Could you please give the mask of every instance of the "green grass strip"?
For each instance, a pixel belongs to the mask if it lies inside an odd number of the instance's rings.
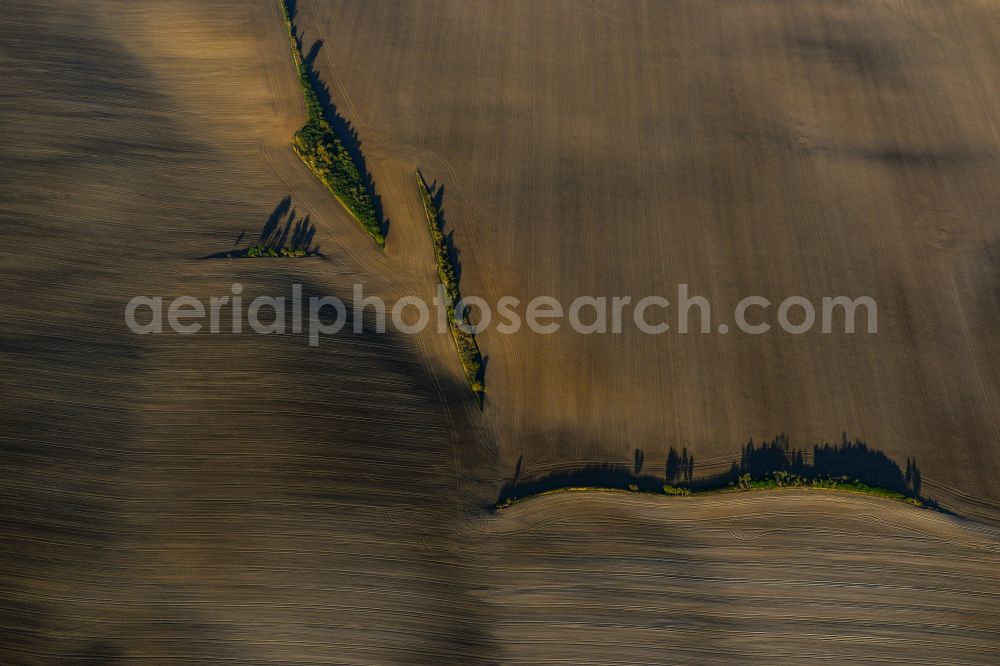
[[[647,494],[673,496],[704,495],[765,490],[807,488],[855,493],[898,501],[922,508],[940,508],[933,502],[888,489],[869,485],[846,477],[833,478],[825,477],[809,478],[783,472],[777,472],[756,478],[744,473],[734,482],[725,487],[717,488],[681,488],[666,484],[661,491],[641,490],[637,485],[631,484],[627,488],[592,486],[574,486],[551,489],[536,493],[515,498],[509,498],[496,505],[496,509],[502,509],[523,501],[548,495],[570,492],[591,492]]]
[[[482,357],[474,335],[463,329],[456,320],[454,306],[461,298],[455,270],[450,258],[446,241],[441,229],[440,217],[424,179],[418,170],[416,174],[417,184],[431,236],[440,281],[444,288],[447,302],[447,314],[450,328],[466,378],[478,402],[482,406],[484,387],[482,380]],[[466,325],[470,325],[467,313],[463,313]]]
[[[341,141],[336,135],[326,117],[301,54],[301,45],[292,22],[287,0],[280,0],[285,23],[289,36],[292,55],[297,71],[307,110],[307,123],[295,133],[292,144],[296,153],[345,208],[369,234],[380,248],[385,247],[385,238],[376,214],[374,203],[360,171]]]

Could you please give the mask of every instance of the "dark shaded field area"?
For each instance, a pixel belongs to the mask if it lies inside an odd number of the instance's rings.
[[[271,4],[129,4],[26,3],[5,13],[2,31],[3,79],[11,94],[4,106],[2,234],[4,246],[19,248],[0,257],[3,286],[0,458],[0,663],[387,662],[473,661],[491,652],[486,621],[466,588],[463,549],[470,528],[465,498],[475,496],[488,450],[460,408],[468,390],[429,365],[412,339],[346,333],[312,349],[303,335],[132,335],[124,325],[124,305],[134,294],[224,296],[237,281],[248,295],[288,295],[293,282],[303,284],[303,296],[333,294],[349,300],[357,268],[329,228],[331,218],[275,174],[260,146],[288,144],[268,90],[265,63],[285,74],[287,48]],[[296,220],[325,218],[308,240],[323,247],[327,261],[199,261],[210,250],[228,247],[246,229],[249,242],[297,232]],[[364,278],[370,291],[391,300],[395,292],[376,279]],[[115,26],[128,22],[136,44],[121,38]]]
[[[297,22],[325,106],[376,190],[388,245],[381,252],[290,148],[306,115],[277,0],[14,1],[0,19],[0,285],[0,663],[712,663],[722,657],[772,663],[803,660],[984,663],[998,650],[999,493],[997,336],[997,94],[998,11],[976,1],[886,9],[874,3],[688,2],[611,4],[296,2]],[[482,412],[466,382],[450,334],[382,335],[344,331],[310,347],[305,335],[135,335],[124,326],[124,305],[135,295],[222,297],[238,282],[244,296],[335,295],[350,303],[354,283],[387,301],[434,294],[437,270],[413,176],[417,167],[446,192],[444,228],[467,295],[647,294],[684,280],[719,304],[754,291],[772,297],[872,291],[882,305],[879,336],[790,339],[476,336],[490,367]],[[864,476],[942,501],[957,517],[869,497],[791,490],[703,498],[565,494],[486,512],[506,486],[595,466],[622,476],[693,485],[744,470],[816,467]],[[323,259],[226,261],[256,242],[307,249]]]

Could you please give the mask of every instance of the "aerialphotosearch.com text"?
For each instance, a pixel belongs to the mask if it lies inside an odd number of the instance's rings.
[[[363,284],[354,284],[350,306],[336,296],[303,296],[301,284],[293,284],[290,296],[259,295],[249,299],[240,283],[233,283],[229,293],[204,300],[187,295],[169,299],[159,296],[136,296],[127,303],[124,314],[127,327],[136,334],[156,334],[168,330],[178,334],[251,332],[262,335],[307,333],[309,346],[318,346],[321,337],[345,331],[385,333],[388,328],[404,334],[417,334],[433,323],[441,333],[448,331],[450,310],[458,327],[470,333],[479,333],[490,328],[508,336],[526,329],[540,335],[549,335],[566,328],[583,335],[622,334],[629,326],[644,334],[657,335],[668,333],[727,334],[734,331],[755,336],[775,331],[795,335],[811,332],[852,334],[859,330],[871,335],[877,332],[877,303],[869,296],[852,297],[843,296],[823,297],[816,302],[801,296],[789,296],[776,303],[762,296],[749,296],[740,300],[732,310],[731,325],[723,321],[713,323],[711,302],[704,296],[692,295],[687,284],[679,284],[673,301],[661,295],[633,296],[580,296],[565,304],[551,296],[538,296],[527,301],[511,296],[502,296],[492,305],[481,297],[467,297],[449,307],[442,286],[429,304],[419,297],[405,296],[389,303],[377,296],[365,295]]]

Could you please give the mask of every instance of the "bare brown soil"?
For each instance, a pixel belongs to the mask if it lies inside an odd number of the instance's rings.
[[[834,659],[981,662],[997,649],[996,522],[1000,517],[998,240],[998,11],[973,1],[931,5],[687,2],[642,4],[297,2],[299,26],[339,114],[355,127],[390,228],[382,253],[293,153],[288,142],[305,117],[277,1],[15,1],[1,20],[0,275],[0,663],[513,662],[693,662],[746,654],[772,663],[805,655]],[[136,294],[219,296],[239,281],[246,297],[289,294],[291,284],[349,300],[353,282],[386,299],[435,293],[434,260],[413,178],[415,167],[444,188],[444,219],[460,255],[462,293],[488,298],[662,293],[685,281],[723,312],[744,295],[872,295],[880,302],[879,335],[533,336],[478,335],[487,364],[484,411],[469,393],[449,334],[332,336],[311,349],[302,335],[133,335],[122,322],[125,303]],[[590,463],[627,463],[642,448],[647,473],[663,469],[671,446],[695,455],[695,477],[725,470],[750,436],[759,441],[784,430],[801,447],[849,433],[898,462],[917,460],[926,494],[978,523],[871,498],[795,491],[709,498],[560,495],[526,502],[494,516],[482,512],[518,467],[528,476]],[[324,261],[202,260],[260,232],[287,198],[298,219],[308,218]]]
[[[647,468],[663,468],[670,446],[694,453],[697,476],[727,467],[743,443],[785,433],[798,446],[857,437],[903,464],[911,456],[924,473],[924,490],[977,515],[1000,515],[1000,335],[1000,256],[996,221],[1000,215],[1000,134],[995,120],[999,106],[998,9],[989,3],[906,4],[801,2],[544,3],[437,3],[399,7],[396,3],[301,1],[300,24],[323,44],[315,64],[358,130],[373,168],[387,173],[402,159],[446,185],[444,212],[461,253],[463,293],[487,297],[553,295],[567,303],[579,295],[675,295],[680,282],[714,303],[713,323],[733,324],[732,307],[746,295],[762,295],[776,304],[788,296],[871,295],[880,304],[878,335],[646,335],[626,327],[626,335],[500,335],[495,330],[479,336],[487,367],[487,416],[498,436],[505,472],[542,473],[557,466],[631,460],[634,448],[644,449]]]
[[[488,561],[499,573],[481,594],[498,614],[492,628],[502,660],[509,663],[780,663],[795,664],[826,659],[839,663],[989,663],[996,649],[1000,597],[996,593],[1000,531],[971,527],[949,517],[874,498],[794,490],[698,498],[675,498],[593,493],[562,494],[528,501],[505,510],[489,529]]]

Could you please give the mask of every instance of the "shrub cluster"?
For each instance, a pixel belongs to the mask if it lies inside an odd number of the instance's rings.
[[[274,257],[279,257],[298,258],[308,256],[307,250],[300,248],[291,249],[286,247],[277,247],[258,243],[249,247],[247,251],[247,257],[253,258]]]
[[[439,278],[444,288],[447,301],[447,313],[451,331],[466,377],[478,401],[482,404],[484,389],[482,378],[482,357],[474,335],[458,326],[455,316],[454,304],[461,299],[456,273],[449,254],[446,240],[441,230],[440,216],[422,175],[417,171],[416,178],[432,241]],[[463,315],[466,324],[470,324],[467,311]]]
[[[286,0],[281,0],[282,9],[290,40],[291,50],[304,96],[307,113],[307,123],[295,133],[292,148],[371,236],[379,247],[384,247],[385,239],[378,221],[374,203],[360,171],[327,119],[313,85],[309,70],[302,59],[300,42],[292,23],[290,11]]]
[[[890,489],[873,486],[847,476],[808,477],[795,474],[785,471],[776,471],[759,477],[755,477],[748,473],[741,474],[736,481],[730,484],[731,488],[738,490],[760,490],[787,487],[811,487],[824,489],[841,490],[898,500],[917,505],[922,506],[921,500]]]
[[[269,257],[277,257],[278,255],[276,248],[261,244],[255,244],[248,248],[247,252],[247,256],[252,258]]]

